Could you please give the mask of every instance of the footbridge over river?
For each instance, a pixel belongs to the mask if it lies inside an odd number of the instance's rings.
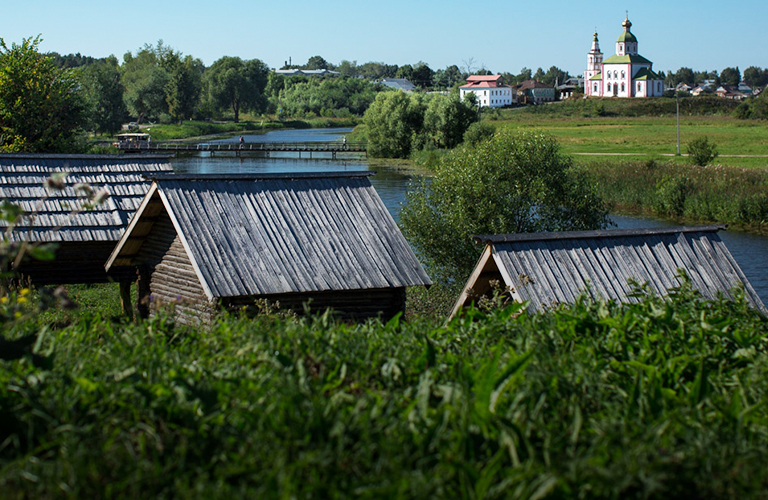
[[[336,159],[338,153],[349,153],[366,154],[367,142],[344,142],[340,141],[318,142],[249,142],[243,143],[231,142],[191,143],[169,142],[131,142],[125,141],[114,144],[121,151],[134,153],[141,152],[176,152],[180,153],[189,152],[210,152],[213,156],[217,153],[232,153],[238,156],[245,154],[256,154],[267,157],[274,153],[293,153],[298,154],[299,158],[320,159],[329,158]]]

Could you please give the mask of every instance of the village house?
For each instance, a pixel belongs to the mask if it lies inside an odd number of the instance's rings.
[[[232,309],[253,308],[257,301],[294,312],[334,310],[340,317],[355,320],[377,317],[388,319],[404,311],[406,286],[429,286],[431,282],[370,182],[368,172],[348,173],[292,173],[288,174],[156,176],[139,209],[106,263],[107,270],[117,266],[137,267],[140,312],[142,316],[156,313],[162,305],[173,305],[178,320],[186,323],[209,322],[219,307]]]
[[[746,299],[754,307],[766,313],[766,308],[717,233],[726,226],[689,227],[561,232],[476,236],[474,240],[486,244],[482,254],[454,307],[450,317],[459,314],[464,306],[492,293],[495,282],[517,303],[528,302],[528,311],[534,313],[562,304],[572,304],[583,294],[594,300],[614,300],[622,302],[633,302],[638,300],[634,295],[635,287],[644,285],[660,297],[682,284],[681,271],[704,299],[716,299],[720,293],[729,297],[734,288],[743,286]]]
[[[527,80],[515,86],[514,89],[518,102],[528,104],[539,104],[547,102],[551,102],[555,100],[555,89],[554,87],[535,80]]]
[[[467,83],[460,87],[460,95],[462,102],[470,92],[474,94],[479,107],[497,108],[511,105],[517,102],[513,93],[511,87],[505,84],[501,75],[470,75],[467,79]]]

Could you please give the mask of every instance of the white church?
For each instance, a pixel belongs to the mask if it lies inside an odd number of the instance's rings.
[[[588,55],[588,64],[585,73],[585,92],[586,96],[603,97],[641,97],[662,96],[664,89],[663,79],[652,70],[652,62],[638,54],[638,40],[630,31],[632,25],[627,16],[622,24],[624,30],[616,42],[616,54],[604,60],[599,45],[597,32],[594,34],[592,47]]]

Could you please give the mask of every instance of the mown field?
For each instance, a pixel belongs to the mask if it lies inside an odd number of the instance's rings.
[[[686,162],[685,158],[672,158],[677,149],[677,124],[674,99],[655,99],[645,102],[610,99],[590,99],[573,101],[487,113],[485,119],[496,125],[540,129],[556,138],[566,153],[574,155],[577,164],[594,160],[589,154],[605,155],[630,154],[629,159],[644,160],[650,158]],[[720,155],[716,162],[722,165],[749,168],[768,168],[768,128],[764,120],[737,119],[731,115],[736,103],[718,99],[683,99],[680,118],[680,152],[685,156],[687,144],[697,138],[706,137],[715,144]],[[738,155],[759,155],[763,158],[739,158]],[[604,161],[609,163],[615,160],[609,156]]]
[[[35,296],[22,293],[2,303],[3,336],[10,339],[37,332],[36,358],[0,362],[0,489],[4,498],[764,498],[768,493],[768,322],[742,301],[703,303],[684,286],[667,302],[648,296],[634,305],[580,303],[535,316],[520,314],[517,305],[486,312],[475,310],[449,324],[421,319],[352,325],[334,322],[328,315],[299,320],[275,315],[256,318],[224,317],[208,328],[186,328],[163,316],[138,324],[110,321],[91,309],[82,309],[70,323],[47,328],[28,310]]]

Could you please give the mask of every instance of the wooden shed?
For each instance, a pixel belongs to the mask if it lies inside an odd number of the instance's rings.
[[[16,204],[33,217],[29,217],[10,234],[10,241],[55,242],[58,247],[55,261],[25,261],[19,271],[37,285],[106,282],[112,280],[135,279],[135,270],[125,267],[112,269],[109,275],[105,272],[104,264],[122,235],[131,217],[142,201],[151,184],[143,175],[172,172],[170,156],[148,155],[135,156],[101,155],[30,154],[0,154],[0,199]],[[80,211],[84,200],[74,187],[79,183],[86,183],[96,190],[105,189],[108,195],[104,202],[92,209]],[[59,172],[67,172],[64,190],[46,189],[46,179]],[[7,221],[0,221],[0,229],[7,230]]]
[[[573,303],[581,293],[587,292],[593,299],[612,299],[627,302],[639,300],[629,296],[633,290],[630,280],[649,286],[657,295],[666,295],[668,290],[681,285],[680,270],[685,271],[694,286],[705,299],[715,299],[720,292],[729,297],[733,288],[742,284],[750,304],[765,312],[765,307],[717,233],[726,226],[699,226],[666,228],[564,232],[476,236],[475,240],[486,245],[483,252],[453,309],[451,317],[459,313],[462,307],[491,291],[490,282],[496,280],[504,287],[508,287],[513,300],[522,303],[528,301],[528,312],[536,312],[561,303]]]
[[[139,292],[150,305],[142,314],[150,314],[163,304],[174,303],[178,319],[184,322],[208,321],[217,306],[234,308],[253,305],[256,298],[301,312],[306,302],[312,310],[333,309],[344,317],[358,319],[381,316],[386,320],[404,309],[406,287],[432,284],[368,179],[369,172],[352,173],[309,173],[242,175],[157,176],[135,216],[107,262],[106,267],[133,265],[140,269]]]

